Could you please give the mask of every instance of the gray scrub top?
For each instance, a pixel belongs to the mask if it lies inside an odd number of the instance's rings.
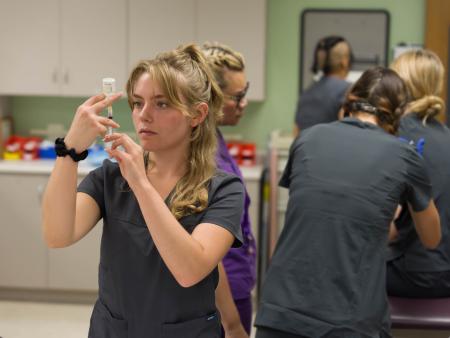
[[[338,113],[344,100],[346,92],[350,85],[350,83],[342,79],[337,78],[333,76],[323,76],[319,81],[311,85],[300,97],[297,105],[295,121],[300,130],[304,130],[314,125],[321,123],[327,123],[335,121],[338,119]]]
[[[397,240],[390,245],[389,259],[402,257],[401,263],[407,271],[428,272],[439,272],[450,271],[450,155],[450,131],[446,126],[434,119],[429,119],[425,127],[417,114],[411,113],[402,118],[398,135],[408,141],[412,141],[418,145],[423,138],[423,156],[433,189],[433,197],[440,216],[442,233],[442,239],[439,246],[432,250],[425,249],[418,238],[409,210],[404,207],[402,212],[396,223],[399,233]],[[450,280],[446,280],[449,288]]]
[[[430,202],[431,188],[423,161],[413,148],[375,125],[352,118],[347,118],[341,121],[313,126],[292,144],[289,159],[279,185],[289,188],[289,198],[284,226],[276,247],[263,287],[260,307],[256,319],[256,326],[263,326],[312,338],[331,337],[355,338],[370,337],[389,337],[389,315],[385,287],[385,251],[389,227],[398,203],[402,200],[410,202],[415,211],[424,210]]]
[[[78,191],[91,195],[99,206],[104,223],[101,244],[101,253],[99,271],[99,296],[92,313],[89,336],[93,338],[131,337],[136,338],[192,338],[203,338],[220,337],[220,322],[215,305],[215,291],[218,281],[218,273],[217,268],[196,285],[186,288],[180,286],[166,266],[152,239],[134,194],[126,185],[117,164],[106,159],[101,167],[91,172],[79,185]],[[210,181],[208,207],[201,212],[181,218],[180,223],[190,234],[199,223],[213,223],[230,231],[235,238],[234,246],[238,246],[243,242],[240,224],[244,203],[243,185],[237,176],[218,171]]]

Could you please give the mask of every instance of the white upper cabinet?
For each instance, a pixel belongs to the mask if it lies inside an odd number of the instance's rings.
[[[246,73],[250,86],[248,94],[249,99],[255,101],[262,101],[265,97],[265,70],[266,48],[266,0],[197,0],[196,23],[197,40],[200,44],[206,41],[214,42],[215,41],[223,43],[242,53],[246,62]]]
[[[157,53],[173,49],[179,45],[191,42],[201,44],[206,41],[216,41],[226,44],[242,53],[247,61],[246,71],[248,79],[251,82],[248,99],[261,102],[265,97],[265,52],[266,30],[266,0],[164,0],[129,0],[129,29],[128,33],[129,49],[129,64],[130,70],[139,60],[154,57]]]
[[[144,59],[152,58],[158,53],[174,49],[179,45],[195,41],[195,21],[196,17],[195,8],[195,0],[129,0],[129,28],[128,32],[129,50],[129,71],[141,60]]]
[[[101,79],[105,77],[116,77],[118,90],[123,90],[130,71],[140,60],[154,57],[157,53],[174,49],[181,44],[193,42],[217,41],[226,44],[242,53],[246,59],[247,77],[251,84],[248,99],[258,101],[265,99],[266,0],[67,0],[0,0],[0,41],[2,48],[0,55],[0,95],[33,95],[90,96],[101,91]]]
[[[127,0],[41,0],[37,1],[21,0],[0,0],[0,41],[2,48],[0,55],[0,94],[36,95],[90,96],[101,91],[101,81],[103,77],[116,77],[117,89],[122,91],[127,75],[127,57],[126,26]]]
[[[59,49],[59,23],[58,18],[59,0],[41,0],[37,1],[21,0],[0,0],[0,43],[1,47],[0,60],[0,94],[49,95],[58,93]]]
[[[61,0],[61,93],[65,96],[90,96],[101,92],[102,86],[102,77],[112,77],[116,79],[116,89],[123,92],[127,75],[127,63],[126,22],[127,4],[126,0]]]

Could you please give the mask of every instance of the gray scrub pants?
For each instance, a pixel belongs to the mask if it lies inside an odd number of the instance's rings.
[[[428,288],[422,287],[413,282],[416,280],[424,279],[420,272],[414,272],[406,271],[401,269],[391,262],[387,262],[386,282],[388,295],[393,296],[411,298],[443,298],[450,297],[450,288],[441,285],[437,285],[432,288]],[[442,278],[448,278],[448,273],[442,274]]]

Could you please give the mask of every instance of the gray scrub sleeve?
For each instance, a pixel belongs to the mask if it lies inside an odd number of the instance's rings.
[[[413,210],[417,212],[425,210],[428,206],[432,198],[432,189],[430,181],[423,158],[414,150],[410,147],[407,154],[407,183],[406,195],[405,197],[407,202],[409,202]]]
[[[201,220],[201,223],[210,223],[224,228],[230,232],[235,238],[232,247],[240,247],[243,243],[243,239],[241,225],[241,220],[244,208],[244,187],[239,177],[229,174],[222,173],[218,174],[218,179],[213,179],[211,182],[212,187],[210,187],[210,199],[209,204]]]
[[[300,140],[305,138],[304,137],[310,132],[309,128],[308,130],[303,131],[301,136],[300,137],[295,139],[293,143],[291,144],[289,152],[288,160],[285,167],[282,175],[279,182],[279,186],[286,188],[289,188],[291,181],[292,170],[292,166],[294,161],[295,153],[299,145]]]
[[[78,192],[82,192],[87,194],[91,196],[97,203],[100,209],[102,217],[105,215],[105,210],[104,187],[104,167],[102,166],[90,172],[81,182],[78,187]]]
[[[289,188],[290,184],[291,178],[290,178],[292,170],[292,155],[290,155],[285,168],[279,182],[279,186],[286,188]]]

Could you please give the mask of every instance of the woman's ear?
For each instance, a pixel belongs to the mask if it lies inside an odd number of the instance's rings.
[[[208,114],[209,110],[207,103],[203,102],[201,103],[200,103],[196,106],[197,116],[191,119],[190,125],[194,128],[204,121]]]

